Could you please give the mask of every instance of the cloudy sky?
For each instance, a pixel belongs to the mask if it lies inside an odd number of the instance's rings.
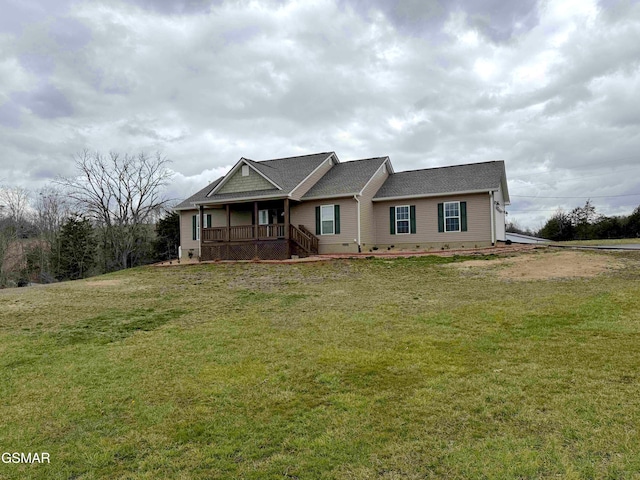
[[[126,152],[159,151],[171,159],[175,176],[170,195],[185,197],[223,173],[242,156],[261,159],[334,150],[341,160],[389,155],[397,171],[499,159],[505,159],[512,201],[509,218],[536,229],[557,207],[572,208],[591,198],[601,214],[627,214],[640,203],[640,3],[636,0],[304,0],[231,1],[213,0],[0,0],[0,182],[36,189],[57,176],[73,174],[73,155],[83,149]]]

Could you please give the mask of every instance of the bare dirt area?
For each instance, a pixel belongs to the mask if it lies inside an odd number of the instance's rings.
[[[593,277],[606,272],[619,269],[624,266],[623,262],[610,255],[602,255],[572,251],[550,252],[544,251],[509,257],[498,258],[494,260],[472,260],[450,265],[449,266],[473,274],[481,274],[485,272],[490,272],[505,280],[520,280],[524,281],[569,278],[584,278]]]
[[[108,279],[106,280],[92,280],[84,282],[84,285],[88,287],[114,286],[122,284],[122,281],[119,279]]]

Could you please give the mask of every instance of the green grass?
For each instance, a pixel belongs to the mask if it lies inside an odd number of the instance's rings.
[[[584,246],[601,245],[605,246],[608,245],[637,244],[640,244],[640,238],[627,238],[623,239],[613,239],[591,240],[577,240],[573,241],[551,242],[556,244],[565,245],[586,245]]]
[[[2,452],[50,452],[50,465],[17,465],[0,463],[0,478],[125,478],[129,479],[288,478],[637,478],[640,463],[640,254],[604,254],[624,263],[625,267],[593,278],[522,282],[501,280],[489,270],[469,275],[447,265],[465,257],[351,260],[306,264],[216,264],[160,268],[148,267],[52,286],[0,291],[0,443]]]

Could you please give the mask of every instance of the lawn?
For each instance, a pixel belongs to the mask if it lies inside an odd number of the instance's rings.
[[[129,479],[314,478],[637,478],[640,462],[640,253],[570,253],[613,265],[591,277],[529,280],[503,275],[510,268],[526,269],[530,260],[564,253],[537,251],[513,266],[483,256],[464,268],[467,257],[345,260],[303,264],[219,264],[140,268],[90,279],[47,286],[0,291],[0,444],[3,452],[49,452],[51,464],[20,465],[0,463],[0,478],[125,478]]]

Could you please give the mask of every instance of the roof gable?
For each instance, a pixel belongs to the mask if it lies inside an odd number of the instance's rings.
[[[210,192],[209,197],[216,194],[247,192],[273,189],[282,190],[276,182],[275,182],[259,169],[255,167],[255,162],[249,160],[242,157],[216,187]],[[246,165],[247,175],[245,175],[243,171]]]
[[[199,204],[223,203],[227,201],[249,201],[253,199],[268,198],[284,198],[290,196],[291,192],[306,179],[324,162],[331,158],[336,163],[340,162],[334,152],[325,152],[315,154],[258,161],[242,157],[233,167],[228,174],[182,202],[175,208],[179,209],[194,208]],[[261,177],[265,182],[256,181],[249,189],[248,183],[242,180],[241,169],[242,165],[247,165],[252,172]],[[231,188],[224,187],[229,184]],[[254,181],[257,176],[253,176]]]
[[[304,200],[315,198],[342,196],[360,194],[361,192],[382,164],[386,162],[390,164],[388,157],[375,157],[375,158],[347,161],[334,166],[301,198]]]

